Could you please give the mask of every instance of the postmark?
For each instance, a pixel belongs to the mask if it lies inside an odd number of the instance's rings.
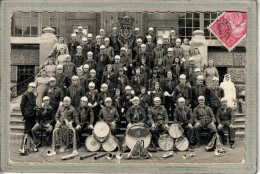
[[[230,51],[238,45],[246,36],[246,13],[236,12],[225,12],[216,19],[208,28],[223,44],[226,48]]]

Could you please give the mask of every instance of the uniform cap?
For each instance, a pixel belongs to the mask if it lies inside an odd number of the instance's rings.
[[[133,101],[140,101],[139,97],[135,96],[132,100]]]
[[[88,38],[84,37],[83,36],[82,41],[87,41],[87,39]]]
[[[131,86],[127,86],[126,85],[125,90],[131,90]]]
[[[155,96],[154,101],[160,101],[162,100],[158,97],[156,97]]]
[[[91,87],[95,87],[95,83],[91,82],[87,85],[90,87],[93,86]]]
[[[64,97],[63,101],[71,101],[70,97],[66,96],[67,97]]]
[[[55,81],[57,80],[53,77],[50,77],[49,80],[49,82],[54,81]]]
[[[121,56],[117,55],[116,54],[115,59],[118,58],[120,59],[120,57]]]
[[[86,96],[82,96],[84,97],[81,97],[81,101],[86,101],[87,103],[88,99]]]
[[[180,77],[180,79],[186,79],[186,75],[185,74],[181,74]]]
[[[108,96],[105,100],[105,102],[111,101],[113,100],[109,97]]]
[[[178,100],[178,102],[185,102],[185,99],[182,97],[181,96]]]
[[[139,28],[135,28],[135,31],[139,31]]]
[[[149,27],[149,29],[147,30],[153,31],[154,30],[153,27]]]
[[[105,38],[104,41],[109,41],[109,38]]]
[[[195,68],[194,72],[195,71],[196,72],[200,72],[200,69],[199,68]]]
[[[36,83],[32,82],[31,84],[30,82],[28,86],[31,87],[36,87]]]
[[[151,35],[148,35],[147,38],[148,40],[148,38],[152,38]]]
[[[106,46],[102,45],[101,44],[100,49],[105,49],[105,47]]]
[[[173,52],[173,48],[168,48],[167,51],[169,52]]]
[[[227,101],[227,98],[223,97],[222,99],[221,97],[221,103],[223,101]]]
[[[124,68],[121,67],[117,70],[120,71],[124,71]]]
[[[114,26],[112,30],[117,30],[116,26],[115,28]]]
[[[219,78],[217,77],[213,77],[212,81],[217,80],[215,81],[219,81]]]
[[[48,100],[49,100],[51,99],[47,96],[45,96],[44,98],[43,96],[43,101]]]
[[[101,85],[101,88],[105,88],[106,87],[107,89],[108,85],[104,83]]]
[[[83,29],[83,27],[81,26],[79,26],[78,29]]]
[[[146,45],[144,44],[142,44],[141,47],[146,47]]]
[[[75,47],[78,49],[82,49],[82,47],[80,46]]]
[[[163,44],[162,40],[158,40],[157,43],[158,44]]]
[[[93,68],[92,70],[91,68],[90,73],[94,73],[92,72],[96,73],[96,72]]]
[[[171,30],[171,33],[175,33],[175,30]]]
[[[72,33],[71,36],[72,37],[76,37],[76,33]]]
[[[200,96],[199,95],[198,100],[203,100],[201,99],[205,100],[205,97],[204,96]]]
[[[200,79],[203,80],[205,78],[201,75],[200,75],[196,77],[198,78],[196,79]]]
[[[63,70],[63,65],[59,65],[58,64],[57,69],[61,69],[62,68]]]
[[[127,51],[126,50],[124,47],[121,47],[121,50]]]
[[[100,29],[100,33],[102,31],[106,31],[104,29]]]
[[[88,55],[92,55],[94,54],[90,51],[86,54]]]
[[[101,38],[100,34],[99,36],[98,34],[96,37],[97,40],[97,38]]]
[[[87,37],[92,37],[93,36],[90,32],[88,35],[87,33]]]
[[[66,55],[66,58],[71,58],[71,56],[70,55]]]
[[[72,80],[76,80],[74,79],[78,80],[78,76],[74,76],[73,75]]]
[[[142,39],[138,38],[140,39],[137,39],[137,42],[142,42]]]
[[[83,67],[84,68],[89,68],[89,65],[88,64],[84,64]]]

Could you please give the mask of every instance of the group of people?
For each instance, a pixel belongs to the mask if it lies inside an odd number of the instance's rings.
[[[135,124],[147,125],[155,136],[155,132],[164,133],[169,129],[169,120],[177,123],[183,127],[185,134],[189,140],[192,148],[200,147],[200,129],[204,127],[209,130],[210,135],[218,132],[224,143],[227,141],[222,130],[229,129],[229,140],[232,148],[234,148],[234,106],[236,99],[236,91],[229,74],[225,74],[223,82],[219,85],[219,76],[218,71],[214,66],[213,60],[209,60],[207,65],[203,64],[203,58],[198,48],[191,49],[188,38],[182,41],[174,35],[176,31],[172,30],[170,36],[164,36],[162,41],[156,38],[151,27],[146,35],[142,36],[136,27],[133,43],[124,42],[120,40],[118,30],[114,27],[109,37],[102,28],[94,43],[91,33],[84,35],[82,27],[78,27],[78,32],[71,34],[71,40],[67,45],[63,37],[59,37],[45,64],[43,65],[35,82],[29,84],[28,90],[23,95],[21,102],[21,110],[25,120],[25,137],[32,136],[36,146],[40,143],[38,136],[40,128],[45,128],[47,134],[51,135],[54,128],[59,126],[62,130],[68,127],[76,128],[78,144],[83,141],[81,135],[82,131],[91,131],[97,121],[105,121],[110,127],[112,134],[116,134],[118,129],[124,127],[128,128]],[[127,125],[121,123],[125,118]]]

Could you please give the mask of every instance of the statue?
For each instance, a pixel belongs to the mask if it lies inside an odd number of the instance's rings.
[[[130,18],[126,15],[122,18],[117,19],[119,20],[120,30],[119,37],[118,39],[121,46],[122,48],[126,42],[131,50],[132,46],[133,47],[134,38],[133,31],[133,24],[135,19],[132,17]]]

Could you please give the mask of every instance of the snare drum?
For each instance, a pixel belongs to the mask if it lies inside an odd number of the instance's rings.
[[[112,134],[103,144],[102,142],[102,147],[105,151],[110,152],[114,151],[118,146],[118,141]]]
[[[151,139],[151,134],[148,128],[147,128],[143,126],[137,125],[133,125],[133,126],[129,128],[126,132],[125,139],[126,145],[132,150],[135,145],[137,141],[139,141],[143,140],[144,144],[144,148],[147,148],[149,146]]]
[[[164,134],[160,136],[158,143],[160,148],[165,151],[168,151],[172,149],[174,144],[173,138],[171,137],[167,134]]]
[[[85,142],[85,145],[87,149],[88,150],[92,152],[98,151],[100,149],[101,145],[100,143],[96,141],[96,140],[93,136],[92,134],[90,137],[89,135]]]
[[[183,132],[183,128],[178,124],[171,124],[171,125],[168,131],[170,136],[174,138],[178,138],[182,136],[184,131]]]
[[[93,133],[92,133],[97,142],[102,143],[108,139],[110,135],[110,129],[108,124],[102,121],[100,121],[96,123],[93,130]]]
[[[176,148],[180,151],[184,151],[188,149],[189,145],[189,142],[187,138],[183,136],[182,136],[178,138],[175,143]]]

